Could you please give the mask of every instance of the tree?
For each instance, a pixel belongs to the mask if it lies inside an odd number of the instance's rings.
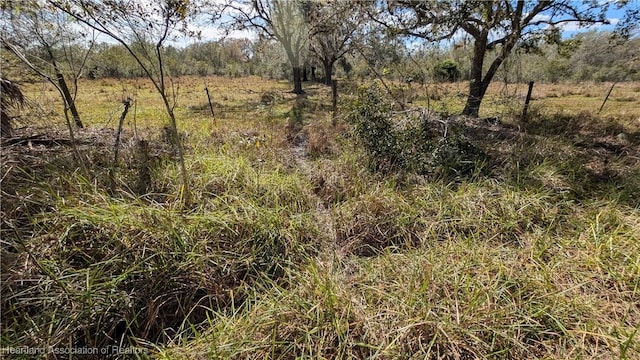
[[[477,117],[485,93],[498,69],[518,45],[536,38],[559,39],[560,26],[567,23],[577,23],[582,26],[607,22],[604,16],[608,8],[615,1],[606,1],[586,0],[581,3],[570,0],[538,0],[534,1],[518,0],[473,1],[445,0],[416,1],[411,0],[385,0],[382,6],[382,11],[372,15],[375,20],[400,34],[419,37],[432,41],[450,39],[461,31],[470,35],[473,40],[473,49],[471,62],[469,94],[462,114]],[[495,56],[486,67],[485,62],[489,54],[495,50]],[[626,5],[621,2],[618,6]]]
[[[176,33],[189,34],[187,27],[189,18],[194,15],[199,5],[195,1],[183,0],[157,0],[153,1],[121,0],[104,1],[94,0],[47,0],[54,6],[88,27],[108,36],[123,46],[136,61],[161,96],[170,121],[171,140],[173,144],[179,161],[182,178],[182,192],[184,204],[190,204],[190,191],[188,177],[185,164],[183,146],[178,133],[177,122],[174,110],[177,102],[177,96],[169,75],[166,71],[165,56],[165,45]]]
[[[359,10],[367,4],[356,2],[349,0],[336,0],[331,2],[313,1],[309,3],[309,12],[308,16],[311,22],[311,39],[310,44],[311,50],[322,64],[324,68],[325,77],[324,81],[326,85],[331,85],[334,64],[341,59],[351,50],[351,46],[357,39],[358,31],[364,20],[364,13]]]
[[[640,35],[640,3],[628,0],[620,0],[617,8],[625,8],[624,18],[616,24],[615,35],[617,37],[625,39],[638,38]]]
[[[351,45],[355,51],[357,60],[356,69],[358,76],[368,76],[374,73],[377,78],[380,79],[387,90],[390,90],[384,81],[384,77],[389,75],[393,66],[402,61],[403,55],[406,49],[405,45],[398,36],[392,36],[387,32],[378,24],[370,22],[364,26],[360,39]]]
[[[253,54],[251,62],[255,69],[256,74],[273,79],[288,79],[291,67],[283,48],[276,40],[269,38],[259,37],[257,41],[254,43]]]
[[[95,42],[93,38],[89,40],[89,46],[85,47],[80,41],[85,37],[81,32],[77,31],[62,17],[60,12],[48,5],[37,1],[27,0],[2,2],[2,12],[6,14],[0,37],[3,47],[18,58],[23,63],[35,73],[55,86],[63,99],[65,116],[69,110],[76,126],[82,129],[83,125],[75,102],[78,90],[78,81],[84,69],[87,58]],[[72,78],[70,87],[66,77]]]
[[[133,57],[131,57],[125,47],[119,44],[114,44],[102,43],[96,45],[93,55],[88,59],[88,66],[87,77],[92,78],[108,77],[115,78],[125,78],[144,77],[145,75],[143,71]]]
[[[236,1],[232,0],[225,6],[229,11],[232,18],[231,27],[242,30],[251,28],[256,29],[265,35],[278,41],[283,47],[292,68],[294,88],[292,93],[303,94],[302,83],[302,74],[304,70],[304,59],[309,46],[309,26],[305,18],[303,11],[304,2],[297,0],[252,0]]]
[[[625,39],[614,36],[609,32],[590,31],[585,33],[577,34],[573,41],[580,44],[567,55],[574,78],[580,80],[615,81],[636,80],[640,74],[640,38],[635,38]]]

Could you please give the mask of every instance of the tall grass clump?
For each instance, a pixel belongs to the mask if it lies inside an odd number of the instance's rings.
[[[20,87],[15,83],[0,76],[0,136],[4,137],[7,136],[11,136],[13,131],[13,119],[12,112],[24,104],[25,100]]]
[[[74,204],[59,209],[56,219],[39,217],[36,234],[30,238],[7,239],[14,251],[4,253],[3,310],[5,320],[3,327],[6,345],[38,347],[64,345],[103,347],[109,345],[126,345],[138,338],[154,343],[163,342],[206,320],[208,311],[223,308],[232,301],[241,301],[247,286],[266,279],[277,280],[288,267],[303,260],[315,239],[313,220],[308,216],[285,216],[257,206],[235,204],[225,207],[219,201],[218,210],[190,216],[186,216],[167,209],[155,209],[140,205],[108,202],[102,206]]]
[[[370,192],[344,202],[335,208],[336,230],[336,240],[342,251],[360,256],[371,256],[379,254],[386,250],[400,250],[417,246],[419,242],[419,237],[424,225],[420,208],[416,207],[407,199],[403,196],[398,194],[392,189],[387,188]]]
[[[261,283],[279,284],[287,269],[305,262],[317,249],[317,242],[323,238],[311,210],[316,204],[310,199],[311,189],[294,173],[287,173],[279,166],[261,170],[242,157],[222,153],[205,155],[188,163],[192,171],[202,175],[191,179],[197,206],[185,213],[178,199],[158,193],[139,196],[127,192],[126,183],[115,194],[102,186],[103,180],[88,181],[78,174],[58,173],[67,169],[45,167],[33,175],[55,178],[54,186],[31,194],[34,205],[21,221],[22,231],[13,231],[3,215],[2,282],[2,331],[3,347],[60,348],[121,348],[132,346],[150,349],[160,344],[191,336],[201,331],[214,311],[223,311],[232,304],[241,304],[251,292],[251,288]],[[180,186],[179,172],[173,162],[161,161],[154,165],[152,189],[172,189]],[[36,177],[26,182],[17,181],[10,186],[18,194],[31,187],[36,187]],[[136,167],[120,169],[120,174],[125,180],[137,171]],[[6,177],[4,186],[14,181]]]
[[[214,320],[211,328],[186,347],[166,348],[159,357],[165,359],[208,358],[294,358],[377,359],[414,357],[427,358],[517,358],[526,359],[579,357],[634,358],[640,349],[633,335],[637,310],[628,300],[629,293],[585,282],[583,277],[597,275],[597,269],[575,271],[579,261],[560,256],[541,261],[527,248],[520,249],[479,242],[454,241],[435,243],[429,247],[365,258],[330,256],[290,274],[290,287],[271,287],[231,314],[220,314]],[[617,310],[605,314],[601,309],[608,301],[595,294],[623,295],[608,304]],[[588,251],[586,247],[573,245],[566,249]]]
[[[306,182],[295,172],[291,173],[280,164],[274,163],[263,166],[261,162],[254,166],[246,157],[240,155],[223,154],[219,156],[199,158],[198,163],[204,167],[206,175],[200,179],[207,181],[203,184],[203,195],[212,198],[235,196],[238,199],[250,200],[254,205],[264,208],[286,211],[292,213],[303,213],[308,212],[316,206],[311,196],[311,190]]]

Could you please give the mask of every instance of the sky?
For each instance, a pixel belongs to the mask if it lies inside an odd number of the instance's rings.
[[[597,24],[590,27],[579,27],[577,23],[569,23],[562,26],[563,33],[563,37],[567,38],[572,36],[579,32],[589,31],[595,29],[603,31],[613,31],[617,23],[624,18],[624,9],[620,9],[610,8],[607,12],[606,17],[610,23],[609,25],[601,24]]]
[[[572,37],[579,33],[596,30],[601,31],[614,31],[617,23],[623,19],[625,14],[625,9],[616,9],[616,6],[610,6],[605,15],[610,24],[595,24],[588,26],[580,26],[577,22],[565,23],[560,26],[561,34],[564,39],[567,39]],[[463,30],[459,30],[450,40],[444,42],[445,46],[459,42],[465,37],[465,33]],[[408,39],[405,42],[409,48],[419,48],[423,42],[422,40],[413,38],[414,39]],[[640,0],[631,0],[632,5],[638,6]],[[548,18],[548,15],[537,15],[539,16]]]
[[[610,31],[614,30],[615,26],[624,16],[624,9],[615,9],[615,6],[611,6],[606,15],[611,24],[607,25],[602,24],[598,24],[588,27],[581,27],[576,23],[566,23],[561,26],[563,38],[568,38],[580,32],[590,31],[595,29],[603,31]],[[184,47],[196,42],[216,41],[225,37],[225,31],[216,24],[210,23],[205,20],[201,20],[198,25],[192,27],[192,30],[200,31],[201,35],[200,39],[192,38],[181,38],[170,42],[171,45],[178,47]],[[226,37],[235,39],[244,38],[254,39],[257,38],[257,33],[250,30],[235,30],[227,34]],[[111,42],[102,35],[98,41]],[[631,0],[632,3],[640,0]]]

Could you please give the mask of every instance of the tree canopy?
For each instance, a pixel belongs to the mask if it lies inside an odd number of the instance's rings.
[[[382,2],[378,12],[371,14],[373,19],[397,34],[422,38],[431,41],[439,41],[452,38],[465,32],[473,39],[473,52],[471,66],[469,92],[463,115],[478,116],[481,103],[488,87],[499,68],[517,46],[539,38],[558,39],[558,33],[562,25],[568,23],[576,23],[582,26],[608,22],[604,15],[610,6],[624,6],[620,2],[591,0],[580,2],[569,0],[550,1],[544,0],[531,1],[519,0],[474,1],[442,0],[419,1],[411,0],[387,0]],[[485,67],[485,62],[490,51],[496,51],[494,59]]]
[[[296,0],[246,0],[244,1],[230,1],[224,6],[233,20],[227,25],[235,29],[251,29],[258,30],[262,35],[277,40],[282,46],[293,69],[294,83],[293,93],[302,94],[302,68],[309,45],[309,24],[303,13],[304,2]]]

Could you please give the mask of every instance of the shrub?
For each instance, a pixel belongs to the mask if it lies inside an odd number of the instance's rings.
[[[392,102],[384,97],[382,91],[375,82],[372,86],[359,88],[357,97],[352,106],[348,121],[354,125],[354,131],[360,143],[376,162],[376,167],[395,164],[398,160],[399,146],[393,130],[393,125],[388,115],[392,109]]]
[[[479,148],[474,145],[460,135],[454,135],[439,140],[435,146],[432,153],[435,170],[438,175],[446,177],[464,177],[473,175],[477,169],[482,169],[488,160],[488,156]]]
[[[372,161],[372,165],[375,170],[390,171],[402,170],[424,175],[431,174],[439,176],[456,177],[472,175],[479,166],[486,162],[487,158],[486,154],[455,131],[449,130],[442,136],[435,131],[434,125],[439,123],[442,119],[419,109],[394,113],[392,104],[376,83],[369,87],[361,87],[348,115],[347,119],[354,127],[354,132],[358,142],[362,145]]]
[[[453,60],[449,59],[440,62],[435,66],[434,71],[434,75],[435,79],[439,81],[454,82],[460,79],[461,71],[460,73],[459,64]]]

